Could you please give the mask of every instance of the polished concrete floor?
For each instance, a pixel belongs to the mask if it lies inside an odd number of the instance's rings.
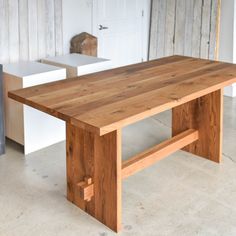
[[[197,235],[204,236],[236,236],[236,99],[225,98],[224,107],[224,126],[223,159],[222,164],[219,165],[193,155],[180,151],[131,177],[123,182],[123,200],[122,213],[123,231],[118,235],[149,236],[193,236]],[[65,167],[65,143],[61,143],[27,156],[23,156],[21,147],[8,141],[6,155],[0,158],[0,236],[109,236],[115,234],[66,200]],[[123,157],[127,158],[138,152],[159,142],[170,136],[170,113],[166,112],[123,129]]]

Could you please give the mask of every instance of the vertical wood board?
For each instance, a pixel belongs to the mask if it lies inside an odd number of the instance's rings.
[[[7,62],[9,62],[9,35],[8,24],[9,26],[8,18],[8,14],[9,10],[8,5],[8,1],[6,0],[0,0],[0,53],[0,63]]]
[[[166,0],[168,1],[152,0],[152,10],[150,30],[149,59],[153,59],[171,55],[174,54],[204,58],[217,59],[218,57],[218,48],[219,30],[220,0]]]
[[[28,33],[29,35],[28,26],[28,0],[19,0],[19,59],[20,59],[24,61],[28,60],[29,56],[29,48]]]
[[[186,146],[183,150],[190,152],[194,154],[208,159],[214,161],[218,163],[221,161],[222,149],[222,125],[223,103],[223,93],[221,89],[184,104],[173,108],[172,115],[172,135],[174,136],[181,132],[190,128],[194,128],[199,131],[199,138],[196,142]]]
[[[167,0],[166,5],[166,13],[165,30],[165,34],[164,38],[165,42],[165,50],[164,55],[166,56],[170,56],[174,54],[174,46],[175,28],[175,17],[176,5],[176,1],[174,0]]]
[[[186,12],[186,6],[185,8],[186,3],[185,0],[176,0],[176,10],[175,15],[176,13],[175,20],[175,37],[174,50],[174,54],[179,55],[184,55],[185,36],[185,28],[186,16],[185,18]]]
[[[0,0],[0,63],[4,63],[32,60],[38,60],[47,56],[61,55],[63,51],[62,16],[62,0]]]
[[[2,65],[0,65],[0,155],[4,154],[5,152],[5,139],[4,122],[4,117],[3,100],[3,84],[2,69]]]
[[[211,25],[210,27],[211,19],[211,4],[212,0],[205,0],[203,1],[202,10],[202,17],[201,34],[201,42],[200,53],[200,57],[206,59],[209,57],[209,53],[210,37],[210,33]]]
[[[201,35],[201,27],[202,9],[202,0],[194,0],[193,11],[193,23],[192,40],[192,56],[195,57],[200,57],[200,53]]]

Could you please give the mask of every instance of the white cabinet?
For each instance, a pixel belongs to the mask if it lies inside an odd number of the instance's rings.
[[[67,78],[69,78],[83,75],[110,69],[112,68],[112,63],[110,60],[106,59],[89,56],[75,53],[71,53],[73,54],[69,54],[61,56],[52,57],[46,58],[41,60],[41,62],[48,64],[66,68],[67,72]]]
[[[66,78],[66,70],[61,68],[36,62],[19,62],[21,63],[7,64],[3,66],[4,95],[5,111],[5,119],[6,137],[20,144],[24,145],[24,149],[25,155],[61,141],[65,139],[65,126],[64,122],[58,119],[41,112],[25,105],[23,105],[14,101],[7,96],[8,91],[15,90],[41,84],[61,80]]]

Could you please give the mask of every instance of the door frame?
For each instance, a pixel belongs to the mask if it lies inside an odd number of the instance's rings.
[[[141,31],[142,39],[142,61],[147,61],[148,59],[148,52],[149,36],[150,20],[151,4],[151,0],[141,0],[141,5],[142,9],[140,9],[140,14],[142,14],[142,27]],[[92,0],[92,24],[91,28],[92,30],[92,34],[97,37],[98,37],[98,31],[96,28],[97,24],[98,26],[97,17],[97,13],[98,5],[101,0]]]

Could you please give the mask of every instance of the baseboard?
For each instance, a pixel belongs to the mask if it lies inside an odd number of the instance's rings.
[[[231,86],[225,87],[224,91],[224,95],[227,96],[232,97],[236,97],[236,83],[232,84]]]

